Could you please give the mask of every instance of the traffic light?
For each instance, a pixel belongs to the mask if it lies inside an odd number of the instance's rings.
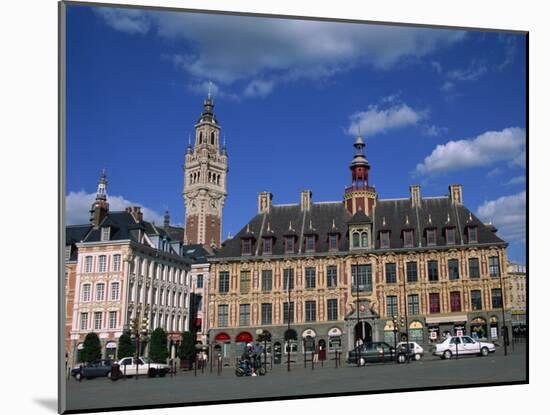
[[[405,320],[403,316],[401,316],[400,319],[400,325],[401,327],[405,327]]]

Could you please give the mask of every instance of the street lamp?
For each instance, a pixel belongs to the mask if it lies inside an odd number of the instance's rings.
[[[500,276],[499,277],[501,296],[502,321],[503,338],[504,348],[504,355],[507,356],[507,343],[508,337],[507,335],[508,333],[505,320],[505,296],[503,286],[502,276],[502,272],[499,271]],[[499,263],[500,261],[500,256],[499,258]],[[499,268],[500,270],[500,265]]]
[[[362,330],[362,326],[360,329],[359,324],[360,324],[359,307],[359,287],[358,268],[357,259],[354,265],[356,288],[356,299],[357,319],[357,323],[356,327],[357,329],[357,333],[354,333],[356,338],[355,342],[357,349],[359,346],[359,330],[363,331]],[[357,350],[357,366],[360,366],[360,361],[359,357],[360,355],[360,351],[358,348]]]
[[[290,335],[290,329],[291,307],[291,273],[290,269],[288,270],[287,279],[288,300],[287,307],[287,340],[286,338],[287,346],[287,371],[290,371],[290,356],[291,352]]]

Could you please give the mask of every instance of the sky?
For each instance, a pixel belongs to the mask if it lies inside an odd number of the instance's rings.
[[[525,264],[526,214],[526,53],[524,35],[519,34],[280,19],[69,5],[67,9],[67,77],[66,202],[68,224],[87,223],[102,168],[107,173],[110,210],[121,210],[130,205],[142,205],[145,219],[161,223],[164,210],[169,210],[172,223],[184,225],[185,211],[182,195],[185,148],[199,116],[211,81],[216,113],[229,153],[228,194],[223,213],[223,239],[238,232],[257,212],[257,192],[271,191],[274,204],[299,203],[300,190],[312,190],[314,201],[339,201],[351,180],[350,169],[354,139],[359,132],[366,142],[366,156],[371,166],[369,179],[381,199],[409,197],[409,185],[420,184],[422,197],[447,195],[449,183],[462,183],[464,204],[483,221],[495,224],[499,236],[509,242],[508,259]]]

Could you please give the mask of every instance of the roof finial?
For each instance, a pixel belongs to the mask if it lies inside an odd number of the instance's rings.
[[[472,214],[473,213],[469,212],[469,220],[467,221],[472,222],[473,221]]]
[[[409,225],[409,217],[410,216],[406,215],[406,225]]]
[[[382,225],[385,226],[386,226],[386,220],[384,215],[383,218]]]
[[[290,231],[293,230],[291,221],[289,221],[289,226],[288,230]]]
[[[335,224],[335,220],[333,217],[332,225],[332,229],[335,229],[336,228]]]
[[[432,224],[432,220],[431,215],[430,213],[428,216],[428,223],[431,224]]]
[[[268,222],[267,227],[267,232],[270,232],[271,231],[270,226],[270,222]]]
[[[448,212],[447,217],[447,223],[451,222],[450,221],[450,215]]]
[[[312,230],[313,229],[311,217],[310,220],[309,229]]]
[[[210,81],[209,80],[208,91],[208,97],[210,100],[211,96],[212,82]]]
[[[250,227],[248,223],[247,226],[247,233],[250,233]]]

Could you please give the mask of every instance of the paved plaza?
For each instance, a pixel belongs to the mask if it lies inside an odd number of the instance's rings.
[[[341,367],[335,368],[334,361],[326,361],[323,368],[318,363],[312,371],[311,366],[293,365],[288,373],[286,365],[275,365],[266,376],[236,378],[233,368],[225,367],[219,376],[214,368],[212,374],[209,367],[202,373],[178,371],[176,375],[158,378],[121,379],[115,382],[102,378],[87,380],[80,382],[70,379],[67,386],[67,409],[71,410],[144,405],[194,403],[257,398],[288,397],[328,393],[365,392],[390,389],[431,387],[489,383],[526,381],[526,346],[521,344],[509,349],[509,356],[504,356],[502,347],[488,357],[467,356],[449,360],[443,360],[427,354],[421,361],[404,364],[385,363],[369,364],[364,367],[349,365],[343,362]]]

